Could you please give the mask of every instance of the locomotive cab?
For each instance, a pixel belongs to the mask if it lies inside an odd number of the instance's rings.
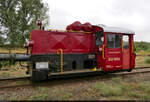
[[[103,51],[102,56],[97,60],[102,60],[97,64],[100,66],[102,66],[103,70],[108,72],[109,71],[113,71],[126,70],[131,71],[135,66],[135,59],[134,46],[133,39],[134,33],[133,31],[121,28],[111,27],[105,27],[104,30],[104,38]]]

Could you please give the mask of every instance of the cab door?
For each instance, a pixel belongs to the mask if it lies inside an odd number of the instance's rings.
[[[130,67],[130,45],[129,47],[130,43],[130,39],[129,41],[130,37],[129,35],[123,35],[123,69],[129,69]]]
[[[122,68],[122,50],[121,45],[122,39],[121,41],[122,35],[123,34],[117,33],[106,33],[105,36],[106,40],[104,46],[104,58],[105,62],[104,67],[104,71],[114,71],[121,70]]]

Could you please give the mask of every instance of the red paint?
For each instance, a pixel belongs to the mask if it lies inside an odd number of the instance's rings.
[[[105,63],[104,70],[107,71],[112,71],[113,69],[113,71],[117,70],[121,70],[122,68],[122,55],[121,48],[111,49],[112,48],[107,49],[109,48],[105,48]]]
[[[96,32],[101,31],[104,29],[102,28],[101,27],[92,25],[88,22],[87,22],[83,24],[82,24],[78,21],[75,22],[67,26],[66,29],[67,30],[80,31],[91,32],[95,33]]]
[[[130,49],[124,49],[123,54],[123,69],[127,69],[130,68]]]
[[[103,62],[104,70],[105,71],[112,71],[121,70],[122,68],[122,49],[120,48],[107,48],[107,33],[104,33],[104,38],[105,40],[104,41],[105,45],[104,50],[105,56],[104,54],[105,58],[103,61],[104,63]],[[116,60],[116,59],[120,59],[121,60]],[[110,33],[108,34],[112,34],[114,33]]]
[[[129,48],[128,49],[124,49],[123,47],[123,69],[129,69],[130,68],[130,64],[131,54],[130,56],[131,52],[132,45],[131,42],[131,35],[123,34],[123,36],[121,37],[126,36],[130,39],[128,39],[129,44]],[[122,39],[123,39],[124,38],[122,38]]]
[[[133,35],[130,35],[130,46],[132,46],[133,46],[133,48],[131,48],[130,53],[131,51],[130,56],[131,56],[130,63],[130,68],[134,68],[135,66],[135,60],[136,56],[134,52],[134,47],[134,43],[131,41],[135,41],[133,39]],[[132,44],[133,44],[133,45],[132,45]]]
[[[96,44],[95,46],[94,34],[75,33],[71,32],[60,32],[44,31],[38,31],[34,30],[33,32],[32,30],[32,40],[34,41],[34,45],[32,50],[32,54],[44,54],[53,53],[57,53],[58,48],[59,49],[63,49],[63,53],[94,53]]]
[[[87,22],[81,25],[83,31],[89,32],[93,31],[91,30],[93,29],[91,24]]]
[[[135,56],[134,49],[134,45],[131,44],[135,44],[131,41],[133,41],[133,35],[128,35],[129,37],[129,49],[124,49],[123,54],[123,69],[125,69],[134,68],[135,66]],[[127,34],[126,33],[126,35],[127,35]]]

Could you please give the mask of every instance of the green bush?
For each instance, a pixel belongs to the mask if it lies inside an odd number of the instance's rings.
[[[150,43],[148,42],[140,41],[142,42],[134,42],[134,45],[136,49],[136,52],[143,51],[148,51],[150,48]]]

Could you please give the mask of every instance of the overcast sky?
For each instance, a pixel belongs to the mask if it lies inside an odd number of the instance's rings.
[[[49,6],[50,23],[49,28],[56,29],[60,29],[64,30],[66,26],[74,22],[75,21],[79,21],[82,23],[89,22],[92,24],[103,24],[107,26],[112,26],[119,27],[128,28],[136,32],[135,39],[137,41],[149,41],[150,43],[150,0],[44,0],[44,2],[47,2]]]

